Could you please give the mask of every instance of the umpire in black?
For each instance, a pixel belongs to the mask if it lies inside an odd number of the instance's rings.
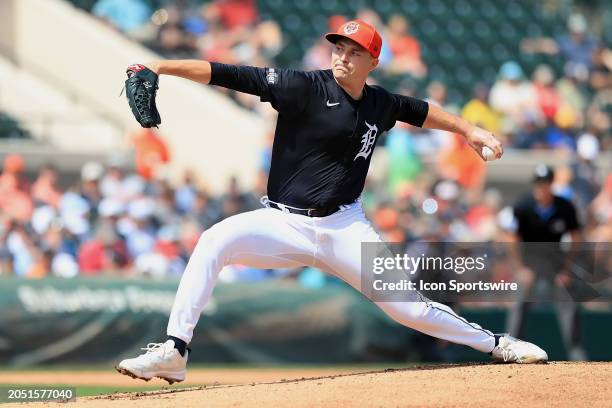
[[[575,206],[571,201],[554,194],[552,186],[554,178],[554,169],[542,163],[535,168],[531,192],[522,197],[513,207],[516,224],[516,234],[515,239],[518,244],[515,253],[518,264],[517,272],[524,288],[521,298],[508,315],[507,329],[510,334],[524,337],[526,329],[526,314],[533,300],[542,293],[538,291],[543,287],[554,296],[570,287],[572,280],[572,254],[581,239],[580,227]],[[575,302],[556,302],[555,307],[565,347],[571,360],[585,360],[586,356],[580,345],[580,333],[579,316]],[[560,241],[567,236],[571,238],[571,248],[569,252],[563,252]]]

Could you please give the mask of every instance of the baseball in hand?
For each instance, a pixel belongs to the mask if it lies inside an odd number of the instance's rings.
[[[491,161],[496,159],[496,157],[494,151],[490,148],[486,146],[485,145],[482,149],[482,154],[483,158],[487,161]]]

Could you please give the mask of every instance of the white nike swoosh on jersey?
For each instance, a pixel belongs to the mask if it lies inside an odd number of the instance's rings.
[[[330,103],[329,99],[326,104],[327,104],[328,107],[332,107],[341,104],[338,102],[334,103]]]

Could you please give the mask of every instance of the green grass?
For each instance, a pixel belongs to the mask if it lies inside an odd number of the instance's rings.
[[[77,386],[77,397],[112,394],[115,393],[153,391],[172,389],[189,388],[194,387],[187,385],[174,385],[170,387],[156,386],[125,387],[107,386]]]
[[[130,387],[120,386],[93,386],[89,385],[81,386],[76,386],[76,394],[77,398],[80,397],[129,392],[140,392],[176,389],[194,387],[187,385],[177,385],[170,386],[157,386],[153,385],[145,386],[134,386]],[[0,383],[0,390],[13,389],[47,389],[52,386],[55,389],[64,387],[66,388],[75,387],[67,384],[56,384],[52,385],[46,384],[16,384]],[[6,402],[6,395],[0,395],[0,403]]]

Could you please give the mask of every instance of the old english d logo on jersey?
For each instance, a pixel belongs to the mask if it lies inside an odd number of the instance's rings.
[[[357,155],[355,156],[354,161],[358,159],[356,158],[362,157],[367,160],[373,149],[375,143],[378,130],[377,125],[371,125],[366,121],[365,123],[368,129],[362,136],[361,141],[361,148]]]

